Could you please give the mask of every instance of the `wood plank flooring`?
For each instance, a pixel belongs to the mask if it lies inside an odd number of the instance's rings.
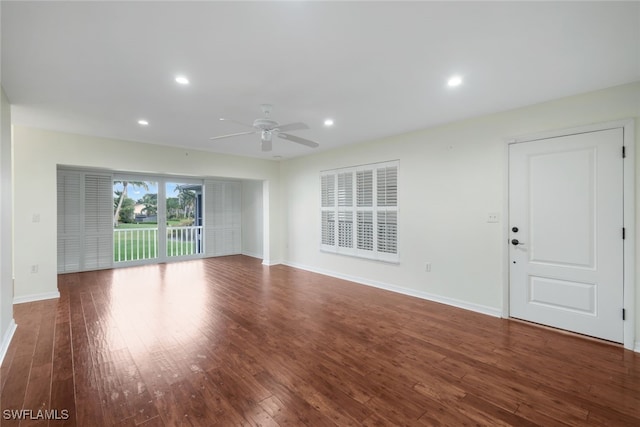
[[[254,258],[234,256],[161,265],[62,275],[59,279],[60,299],[15,305],[15,318],[19,326],[0,370],[0,423],[4,426],[229,426],[240,425],[287,426],[449,426],[482,425],[490,426],[573,425],[640,426],[640,355],[612,345],[519,322],[495,318],[283,266],[266,267]],[[33,414],[26,420],[7,419],[7,411],[25,409]],[[55,420],[36,419],[40,409],[64,419]]]

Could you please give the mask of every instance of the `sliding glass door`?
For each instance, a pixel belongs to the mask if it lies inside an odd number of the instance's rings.
[[[176,260],[238,254],[242,252],[242,184],[239,180],[221,179],[198,179],[116,173],[99,170],[74,170],[60,167],[57,175],[58,221],[58,272],[61,273],[165,262]]]
[[[125,177],[121,179],[116,178],[113,183],[114,215],[113,221],[114,263],[150,260],[155,260],[159,257],[158,246],[158,182],[149,180],[130,180]]]
[[[202,199],[203,185],[202,180],[194,180],[188,179],[176,180],[160,177],[154,179],[126,176],[114,176],[113,186],[114,204],[114,262],[118,265],[164,262],[169,259],[199,257],[203,252],[203,220]]]
[[[166,251],[166,257],[180,257],[203,254],[203,241],[202,193],[203,187],[202,183],[167,182],[165,187],[166,191],[166,234],[167,238]]]

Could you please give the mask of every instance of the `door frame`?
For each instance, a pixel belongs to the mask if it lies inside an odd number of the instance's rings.
[[[622,120],[549,131],[508,138],[504,140],[504,161],[506,174],[504,178],[504,186],[503,191],[505,203],[503,207],[503,218],[505,218],[502,229],[502,234],[503,284],[502,317],[510,318],[510,302],[509,294],[510,288],[509,265],[509,207],[510,203],[509,194],[510,171],[509,156],[509,145],[516,143],[527,142],[591,132],[623,128],[623,142],[626,152],[623,168],[623,227],[625,227],[625,238],[623,242],[624,253],[623,284],[623,304],[625,311],[625,319],[623,323],[623,345],[625,349],[634,350],[640,353],[640,341],[636,346],[635,339],[635,260],[635,242],[636,238],[635,225],[635,136],[634,118]]]
[[[177,182],[204,186],[204,178],[196,177],[187,177],[183,175],[173,175],[135,172],[125,172],[115,171],[111,173],[112,181],[118,179],[135,180],[153,182],[157,183],[158,189],[157,198],[158,202],[157,221],[157,231],[158,235],[157,248],[158,256],[155,258],[151,258],[140,260],[124,261],[116,262],[113,260],[111,268],[124,268],[136,266],[162,264],[189,260],[202,259],[207,255],[203,252],[198,254],[175,256],[167,256],[167,241],[166,237],[167,233],[166,190],[166,184],[169,182]],[[160,238],[160,236],[165,236],[165,238]]]

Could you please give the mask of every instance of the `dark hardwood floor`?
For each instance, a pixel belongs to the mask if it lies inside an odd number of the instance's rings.
[[[169,264],[63,275],[59,276],[60,299],[15,305],[15,318],[19,326],[0,370],[1,425],[150,426],[198,425],[207,426],[262,425],[266,426],[483,425],[489,426],[572,425],[640,426],[640,356],[621,347],[510,320],[496,318],[282,266],[264,267],[254,258],[235,256]],[[19,410],[32,410],[30,419],[20,422],[6,415]],[[37,420],[38,409],[48,413],[67,420]]]

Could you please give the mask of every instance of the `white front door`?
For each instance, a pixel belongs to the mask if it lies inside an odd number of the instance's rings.
[[[557,137],[513,144],[509,145],[509,185],[510,315],[514,317],[617,342],[623,341],[623,176],[623,129],[618,128]]]

